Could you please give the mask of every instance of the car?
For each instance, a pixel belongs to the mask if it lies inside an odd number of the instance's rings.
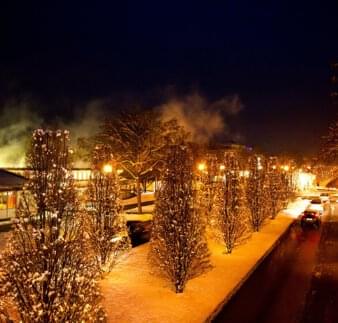
[[[306,210],[302,213],[301,218],[301,225],[304,229],[304,227],[309,225],[319,227],[321,223],[321,218],[322,216],[320,212],[315,210]]]
[[[311,211],[317,211],[322,215],[324,212],[324,202],[319,198],[315,198],[311,200],[309,205],[308,206],[306,210]]]

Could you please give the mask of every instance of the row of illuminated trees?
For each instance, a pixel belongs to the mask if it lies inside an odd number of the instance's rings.
[[[200,192],[201,207],[207,215],[210,224],[212,235],[215,235],[218,231],[225,244],[227,253],[230,253],[234,247],[248,231],[259,231],[265,219],[269,217],[274,219],[279,211],[286,206],[287,201],[293,196],[294,189],[293,184],[292,175],[285,166],[280,164],[276,158],[265,158],[259,155],[253,155],[248,158],[243,159],[239,154],[233,153],[225,153],[224,160],[219,161],[214,157],[207,158],[209,166],[202,167],[210,170],[202,170],[200,176],[202,185]]]
[[[247,231],[249,222],[253,231],[258,231],[267,216],[274,217],[287,199],[291,191],[290,181],[287,172],[283,172],[275,159],[265,159],[261,156],[251,156],[247,163],[247,171],[243,177],[242,158],[234,154],[226,154],[223,160],[208,163],[208,173],[195,172],[196,150],[187,140],[187,135],[174,120],[164,123],[154,117],[141,115],[110,121],[105,124],[101,133],[93,139],[91,158],[93,170],[84,205],[80,205],[74,189],[70,162],[69,135],[67,131],[52,131],[39,129],[34,132],[27,161],[32,173],[23,194],[14,224],[14,229],[6,249],[1,258],[0,315],[7,315],[3,306],[4,295],[9,295],[18,315],[23,322],[75,322],[105,320],[105,314],[100,305],[100,296],[97,284],[100,274],[111,269],[120,255],[129,248],[130,244],[119,200],[119,181],[117,170],[120,166],[136,181],[139,195],[142,176],[157,169],[161,174],[161,185],[157,193],[152,231],[150,260],[172,283],[176,292],[183,292],[187,280],[204,271],[210,266],[207,235],[216,236],[218,231],[225,244],[226,250],[229,254]],[[108,160],[113,167],[108,172],[101,172],[102,167]]]

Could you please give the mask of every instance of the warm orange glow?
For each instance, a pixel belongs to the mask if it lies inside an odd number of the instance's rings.
[[[117,169],[117,174],[120,175],[123,171],[123,169]]]
[[[206,169],[206,164],[204,163],[199,163],[197,167],[199,171],[205,171]]]
[[[220,165],[220,170],[225,170],[225,165]]]
[[[105,173],[112,173],[113,169],[112,165],[110,164],[107,164],[103,165],[102,171]]]
[[[308,172],[304,172],[301,170],[297,171],[299,172],[295,172],[295,178],[297,187],[299,191],[305,191],[311,189],[314,185],[316,177],[314,174]]]
[[[282,168],[284,171],[289,171],[290,169],[289,165],[283,165]]]
[[[240,176],[243,177],[247,177],[245,178],[249,177],[250,173],[250,171],[248,170],[242,170],[244,171],[240,171]]]
[[[77,170],[73,170],[72,172],[74,179],[78,181],[82,181],[89,180],[91,174],[91,170],[87,169],[75,169]]]

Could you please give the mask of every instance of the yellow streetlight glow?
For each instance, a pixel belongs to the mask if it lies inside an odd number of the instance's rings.
[[[117,169],[117,174],[120,175],[123,171],[123,169]]]
[[[289,171],[290,169],[289,165],[283,165],[282,164],[281,169],[285,171]]]
[[[102,169],[103,172],[106,173],[112,173],[113,169],[112,165],[110,164],[105,164]]]
[[[240,171],[240,176],[243,177],[247,177],[245,178],[249,177],[250,173],[249,170],[242,170],[244,171]]]
[[[206,166],[205,163],[199,163],[198,165],[198,169],[199,171],[203,171],[206,170]]]
[[[225,165],[220,165],[219,169],[220,167],[220,170],[225,170]]]
[[[306,172],[299,170],[299,171],[295,173],[296,183],[298,190],[303,191],[305,191],[311,188],[313,185],[315,181],[316,177],[314,174]]]

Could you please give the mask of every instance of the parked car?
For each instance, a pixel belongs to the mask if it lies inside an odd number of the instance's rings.
[[[304,227],[309,225],[319,227],[321,223],[321,219],[322,215],[319,211],[311,210],[305,210],[302,215],[301,218],[301,226]]]

